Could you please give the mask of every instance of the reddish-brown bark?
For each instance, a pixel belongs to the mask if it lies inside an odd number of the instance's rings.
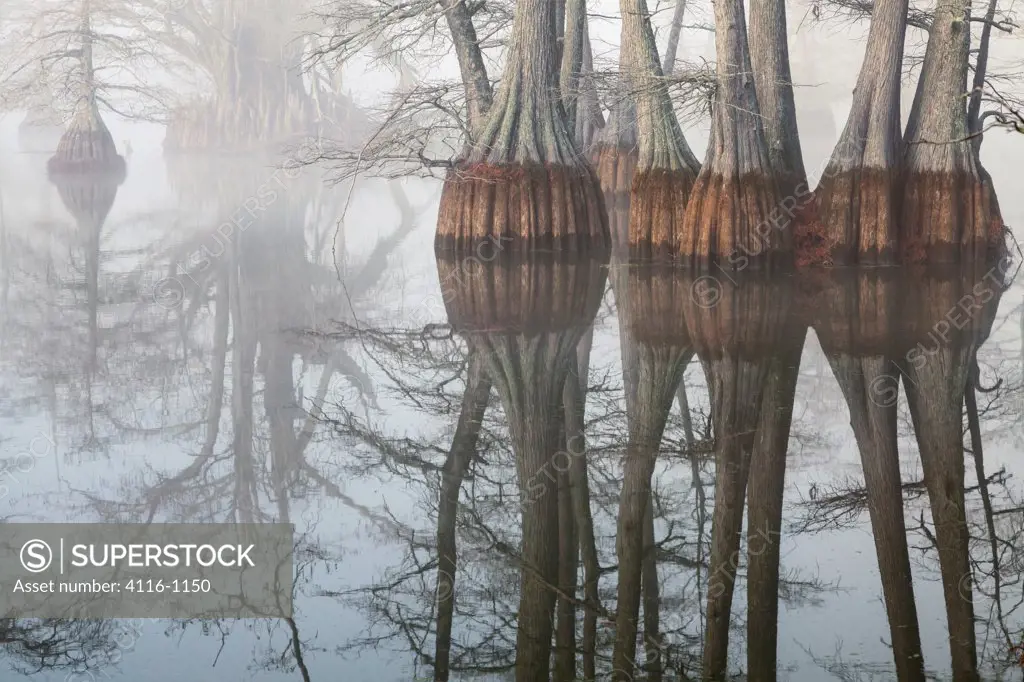
[[[636,174],[633,178],[629,218],[629,243],[633,254],[642,257],[673,257],[679,253],[686,207],[686,199],[693,188],[694,176],[689,170],[671,170],[657,169]]]
[[[780,205],[774,179],[758,174],[743,176],[737,183],[724,176],[702,172],[697,179],[685,210],[685,229],[680,238],[679,255],[695,264],[719,263],[722,267],[737,269],[772,265],[791,261],[792,241],[790,222],[786,213],[777,209]]]
[[[824,219],[823,232],[830,251],[828,259],[834,265],[859,264],[893,264],[897,257],[896,221],[899,215],[897,186],[898,176],[894,171],[866,168],[859,168],[838,173],[820,184],[816,192],[817,214]]]
[[[905,263],[949,263],[990,258],[997,254],[1003,242],[1003,225],[991,187],[979,177],[963,172],[949,173],[921,172],[911,174],[906,179],[903,197],[903,233],[902,256]]]
[[[497,166],[482,163],[460,167],[452,171],[445,183],[439,209],[435,249],[439,253],[473,248],[482,243],[501,243],[501,249],[513,251],[547,249],[577,253],[610,250],[611,242],[608,220],[596,175],[589,166],[571,167],[552,165],[517,165]]]

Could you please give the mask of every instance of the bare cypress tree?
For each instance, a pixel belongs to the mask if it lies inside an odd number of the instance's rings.
[[[629,85],[628,67],[625,50],[620,50],[619,73],[620,89],[610,107],[609,119],[591,153],[605,197],[610,220],[614,207],[617,214],[621,212],[625,219],[617,222],[612,226],[612,237],[616,244],[628,244],[628,226],[629,202],[633,179],[638,157],[638,135],[636,106]],[[620,46],[628,43],[627,25],[623,20],[620,31]]]
[[[707,154],[686,209],[681,254],[695,262],[720,261],[724,266],[742,269],[751,263],[772,262],[781,254],[785,259],[791,255],[791,240],[788,230],[774,228],[770,219],[780,200],[765,142],[764,130],[753,76],[742,0],[723,0],[715,3],[717,90],[712,117],[712,132]]]
[[[644,552],[654,550],[645,539],[648,516],[651,512],[651,483],[667,418],[685,367],[693,355],[683,316],[683,305],[690,300],[689,281],[684,281],[676,271],[653,268],[631,268],[626,286],[628,300],[621,323],[629,328],[626,339],[635,345],[629,351],[636,377],[626,395],[629,438],[626,453],[618,520],[617,551],[619,563],[615,645],[613,655],[613,680],[632,680],[635,675],[635,656],[642,587],[647,583],[646,593],[650,594],[656,584],[656,570],[651,571],[653,556],[646,556]],[[645,642],[656,635],[656,599],[645,599]],[[647,651],[648,664],[657,661],[657,651]]]
[[[797,186],[806,180],[798,131],[790,65],[785,4],[783,0],[751,0],[750,13],[750,49],[758,102],[764,117],[764,129],[770,162],[781,191],[786,196],[794,194]]]
[[[1002,233],[1002,224],[969,133],[967,113],[967,86],[971,4],[969,0],[937,0],[920,80],[905,135],[906,149],[905,165],[906,183],[903,199],[902,248],[905,259],[938,262],[972,261],[997,245]]]
[[[629,245],[644,252],[675,254],[678,250],[686,202],[700,166],[686,142],[673,109],[660,63],[646,0],[620,0],[623,28],[622,58],[625,65],[630,89],[635,93],[638,133],[638,157],[633,178],[629,230]]]
[[[80,25],[77,33],[80,41],[78,52],[80,67],[78,90],[78,101],[72,118],[60,140],[55,155],[48,161],[48,170],[51,174],[74,172],[111,172],[124,178],[125,166],[124,158],[117,154],[115,143],[101,116],[97,105],[93,48],[92,10],[90,0],[84,0],[81,10]]]
[[[556,4],[546,0],[518,0],[504,75],[493,104],[465,160],[449,174],[442,196],[435,247],[442,250],[501,238],[512,240],[504,248],[520,249],[551,248],[570,251],[605,250],[609,244],[608,225],[595,174],[574,143],[573,132],[567,126],[559,92],[555,10]]]
[[[848,120],[816,190],[819,217],[834,263],[891,263],[896,258],[896,199],[894,194],[900,171],[901,146],[900,125],[900,82],[908,7],[908,0],[877,0],[874,5],[865,55],[858,78]]]

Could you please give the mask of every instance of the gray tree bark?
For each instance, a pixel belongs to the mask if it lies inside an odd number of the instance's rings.
[[[462,0],[438,0],[444,10],[446,19],[454,44],[463,83],[466,93],[470,128],[475,131],[481,124],[491,104],[492,95],[490,83],[475,29],[466,2]]]
[[[662,69],[665,76],[671,76],[674,70],[678,51],[679,42],[686,5],[686,0],[677,0],[674,11],[664,57]]]
[[[742,269],[751,263],[771,262],[780,254],[787,258],[791,255],[791,239],[787,230],[770,229],[762,235],[758,231],[781,202],[772,172],[752,69],[742,0],[715,2],[716,49],[718,86],[712,116],[712,131],[706,158],[687,206],[679,251],[691,260],[704,261],[713,260],[726,261],[730,267]]]
[[[909,260],[956,261],[981,255],[1001,232],[1001,223],[993,210],[994,202],[984,181],[976,148],[970,139],[966,106],[971,4],[969,0],[938,0],[932,23],[918,90],[913,104],[904,139],[906,144],[905,170],[907,183],[903,203],[903,250]]]
[[[635,95],[639,141],[639,155],[636,168],[637,174],[657,169],[680,172],[695,175],[700,166],[686,142],[669,98],[667,86],[660,64],[646,0],[620,0],[622,19],[622,57],[628,76],[629,87]]]
[[[577,152],[562,110],[558,79],[558,60],[554,11],[556,5],[548,0],[517,0],[506,66],[495,100],[469,157],[470,163],[484,163],[497,166],[511,164],[545,164],[579,166],[584,162]]]
[[[780,182],[780,191],[786,195],[792,194],[797,184],[806,182],[806,178],[798,132],[789,55],[786,13],[784,0],[751,0],[749,36],[752,62],[755,78],[758,103],[764,118],[764,129],[770,163]]]
[[[577,103],[580,98],[580,90],[581,72],[583,67],[587,17],[586,12],[586,0],[566,0],[565,9],[565,29],[560,74],[560,86],[564,111],[571,129],[576,132],[579,127],[577,123]],[[582,149],[582,138],[577,135],[576,139]]]
[[[893,259],[896,247],[894,204],[894,183],[901,164],[900,107],[900,82],[903,59],[908,0],[877,0],[874,5],[866,50],[846,125],[834,150],[817,189],[819,218],[834,252],[834,259],[840,262],[888,262]]]

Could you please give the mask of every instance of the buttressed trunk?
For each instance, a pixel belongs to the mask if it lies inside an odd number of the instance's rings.
[[[610,107],[609,119],[591,155],[596,167],[602,190],[606,197],[613,196],[615,205],[628,205],[635,170],[638,159],[638,127],[636,104],[631,90],[629,69],[626,50],[620,49],[619,75],[620,89]],[[629,41],[626,22],[622,21],[620,33],[620,45],[625,46]],[[627,235],[613,232],[614,239],[626,242]]]
[[[1002,224],[989,186],[984,180],[976,150],[969,136],[967,117],[967,86],[971,6],[969,0],[938,0],[930,32],[920,83],[906,131],[905,185],[901,241],[904,259],[908,261],[946,262],[973,261],[996,247],[1002,234]]]
[[[558,584],[558,473],[570,470],[571,454],[558,450],[559,430],[558,410],[562,403],[563,388],[579,342],[600,306],[606,275],[606,260],[582,259],[568,265],[533,253],[529,259],[501,257],[477,264],[468,272],[460,270],[460,259],[439,258],[438,267],[442,283],[452,288],[445,301],[452,328],[466,337],[471,350],[483,358],[506,413],[516,465],[522,522],[521,575],[516,651],[516,681],[525,682],[548,679],[556,593],[552,587]]]
[[[745,494],[764,396],[773,360],[785,347],[792,289],[788,280],[759,277],[746,273],[734,282],[727,279],[720,281],[704,277],[690,280],[688,290],[693,293],[686,303],[686,325],[704,367],[711,396],[711,413],[715,439],[716,484],[708,583],[707,618],[703,660],[703,680],[722,680],[726,678],[730,618],[735,581],[740,561],[741,534]]]
[[[562,107],[559,89],[554,3],[547,0],[517,0],[506,68],[493,104],[466,159],[449,173],[442,195],[435,246],[441,252],[503,238],[507,242],[505,247],[517,250],[550,249],[575,252],[592,250],[603,251],[609,247],[608,225],[595,173],[576,147]]]
[[[699,169],[699,164],[686,143],[672,105],[660,63],[646,0],[620,0],[623,41],[621,49],[630,88],[635,96],[638,131],[638,157],[632,184],[629,244],[641,254],[656,253],[671,255],[678,251],[686,202]]]
[[[963,428],[962,409],[970,368],[978,348],[990,332],[1002,290],[1002,282],[982,264],[972,264],[958,272],[924,273],[909,291],[905,319],[910,349],[901,363],[902,374],[918,444],[931,510],[945,601],[954,682],[975,682],[979,681],[969,548],[970,539],[965,510]],[[950,311],[955,311],[955,324],[950,325]]]
[[[783,196],[793,195],[798,184],[807,183],[798,132],[789,56],[786,13],[784,0],[751,0],[750,13],[750,46],[758,103],[764,116],[763,121],[769,160]]]
[[[836,271],[808,288],[814,291],[806,304],[814,320],[814,327],[847,403],[852,427],[861,459],[883,596],[889,627],[897,678],[901,682],[923,682],[925,675],[906,533],[900,465],[897,438],[898,360],[905,352],[899,329],[904,282],[890,269],[854,272]]]
[[[900,173],[901,140],[900,129],[900,82],[908,6],[908,0],[875,0],[866,50],[854,94],[849,117],[816,191],[819,225],[828,247],[831,262],[836,264],[863,263],[892,263],[897,255],[896,221],[898,217],[895,191]]]
[[[715,14],[717,74],[718,86],[712,116],[712,134],[705,163],[701,169],[686,209],[680,254],[694,263],[717,261],[724,267],[742,269],[750,265],[768,264],[791,257],[792,241],[787,223],[778,228],[772,221],[780,211],[780,198],[768,155],[752,69],[742,0],[725,0],[714,3]]]
[[[630,268],[625,294],[628,300],[619,323],[629,327],[628,342],[633,342],[632,358],[636,375],[633,390],[627,390],[628,439],[618,520],[617,551],[619,561],[616,636],[613,657],[613,680],[632,680],[636,675],[635,656],[642,583],[644,579],[656,581],[656,570],[650,570],[650,558],[644,552],[653,550],[645,540],[645,521],[650,511],[651,481],[669,411],[684,370],[693,354],[683,318],[684,302],[689,301],[690,289],[678,270],[648,268]],[[648,669],[660,663],[656,642],[650,642],[646,655]],[[645,600],[645,620],[653,626],[655,605]],[[645,560],[648,565],[647,576],[643,575]],[[645,640],[656,635],[645,631]]]

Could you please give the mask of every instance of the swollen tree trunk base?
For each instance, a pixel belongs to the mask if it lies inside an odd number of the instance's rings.
[[[989,186],[982,179],[966,173],[948,173],[925,172],[910,174],[906,179],[903,207],[902,257],[905,263],[942,263],[973,262],[996,256],[1002,242],[1003,224]]]
[[[680,236],[679,255],[695,264],[716,262],[727,268],[744,269],[749,266],[764,266],[791,261],[791,253],[787,248],[790,240],[785,214],[780,211],[776,186],[773,177],[758,173],[741,176],[738,181],[732,176],[711,173],[697,178],[686,206],[683,230]]]
[[[899,176],[893,171],[879,169],[859,168],[824,177],[816,190],[817,214],[823,230],[827,260],[834,265],[862,264],[867,265],[894,264],[897,257],[896,221],[898,214],[895,190]]]
[[[109,131],[96,113],[95,118],[85,119],[79,116],[75,118],[61,138],[54,156],[49,159],[47,167],[49,175],[93,173],[110,174],[123,177],[126,171],[124,158],[117,154],[116,146]]]
[[[590,166],[574,167],[551,165],[494,165],[479,163],[452,170],[445,183],[440,204],[435,246],[436,253],[459,251],[487,243],[502,250],[521,251],[547,250],[574,252],[608,252],[611,247],[608,219],[596,176]]]
[[[642,257],[670,258],[679,254],[687,200],[693,188],[695,178],[691,172],[685,170],[671,171],[658,169],[639,173],[634,176],[630,201],[629,242],[633,254]]]

